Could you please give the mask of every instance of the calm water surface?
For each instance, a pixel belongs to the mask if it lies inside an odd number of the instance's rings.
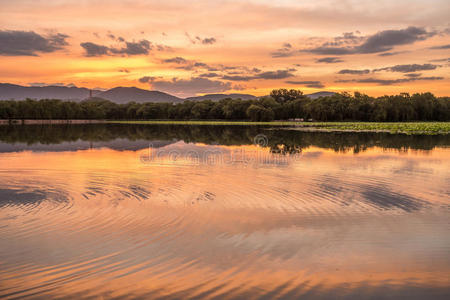
[[[107,299],[297,299],[450,299],[450,136],[415,136],[380,134],[305,133],[294,130],[231,126],[226,127],[101,125],[0,127],[0,298],[78,299],[82,298]]]

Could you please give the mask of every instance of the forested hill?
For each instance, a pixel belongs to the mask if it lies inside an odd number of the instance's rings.
[[[191,97],[185,98],[185,100],[196,101],[210,100],[215,101],[220,101],[220,100],[228,98],[235,99],[248,100],[255,99],[258,97],[248,94],[238,94],[234,93],[236,94],[207,94],[207,95]]]
[[[280,89],[273,90],[270,96],[247,100],[235,99],[225,99],[218,101],[205,100],[201,101],[180,101],[176,103],[141,103],[131,102],[119,104],[104,99],[96,98],[79,102],[55,100],[48,100],[0,101],[0,119],[99,119],[132,120],[164,119],[181,120],[191,119],[198,120],[241,120],[264,121],[294,119],[312,119],[318,121],[376,121],[380,122],[389,121],[450,121],[450,97],[435,97],[432,93],[413,94],[415,95],[403,94],[392,96],[372,97],[359,93],[352,95],[346,93],[324,96],[314,99],[307,97],[301,91]]]

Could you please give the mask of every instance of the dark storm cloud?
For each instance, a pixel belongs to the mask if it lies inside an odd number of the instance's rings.
[[[440,65],[428,64],[421,64],[423,65],[417,64],[406,64],[404,65],[397,65],[389,67],[374,69],[373,72],[384,71],[407,73],[420,71],[429,70],[435,70]]]
[[[138,81],[142,83],[146,83],[150,81],[152,77],[148,76],[145,76],[138,79]]]
[[[107,56],[124,55],[128,56],[139,55],[148,55],[153,48],[153,44],[149,41],[144,39],[136,42],[129,42],[122,38],[118,36],[117,41],[126,44],[122,47],[110,47],[103,45],[97,44],[90,42],[86,42],[79,44],[85,51],[85,56],[89,57],[100,56],[109,55]],[[170,50],[170,48],[162,45],[157,45],[157,50],[160,51],[166,50]]]
[[[219,68],[209,66],[208,64],[200,62],[194,60],[190,60],[177,56],[179,57],[175,57],[167,59],[162,60],[162,63],[166,63],[173,64],[177,65],[175,69],[181,69],[190,71],[193,70],[202,69],[207,70],[211,72],[219,71]]]
[[[406,74],[403,76],[410,78],[416,78],[421,76],[423,74],[419,73],[408,73],[410,74]]]
[[[398,55],[401,54],[408,52],[406,51],[399,51],[395,52],[387,52],[379,54],[377,55],[383,57]]]
[[[213,37],[209,38],[205,38],[201,40],[201,43],[205,45],[210,45],[216,43],[217,40]]]
[[[411,44],[417,41],[424,40],[436,34],[435,32],[429,32],[422,28],[412,26],[405,29],[397,30],[389,30],[381,31],[373,35],[366,37],[362,44],[355,46],[346,46],[342,47],[334,46],[329,46],[328,42],[319,47],[306,50],[303,51],[324,55],[338,55],[361,54],[377,53],[392,50],[395,46],[402,45]]]
[[[324,88],[325,86],[324,84],[319,81],[285,81],[285,83],[297,85],[301,85],[312,88]]]
[[[59,33],[43,36],[32,31],[0,30],[0,55],[11,56],[36,56],[40,53],[47,53],[54,52],[61,49],[68,44],[65,40],[70,36]]]
[[[259,73],[259,74],[254,77],[257,77],[259,79],[284,79],[289,77],[293,77],[294,75],[287,70],[279,70],[275,71],[270,71]]]
[[[362,79],[340,80],[335,81],[335,82],[340,83],[347,83],[351,82],[362,83],[374,83],[379,85],[384,86],[392,85],[402,83],[416,81],[431,81],[442,80],[445,78],[441,77],[411,77],[411,78],[389,79],[368,78]]]
[[[354,32],[347,32],[342,34],[342,36],[335,37],[333,41],[327,42],[322,45],[324,46],[328,46],[337,47],[335,46],[358,44],[365,38],[361,36],[357,36]],[[359,30],[355,33],[360,34]]]
[[[163,60],[162,62],[165,63],[171,63],[180,64],[184,64],[188,63],[188,61],[182,57],[174,57],[172,58]]]
[[[240,71],[230,71],[232,72],[228,72],[227,75],[237,75],[244,74],[244,72]]]
[[[304,51],[309,52],[316,54],[323,55],[344,55],[353,54],[357,53],[352,49],[354,48],[342,47],[335,47],[322,46]]]
[[[155,45],[157,51],[171,51],[173,50],[172,47],[164,45],[158,44]]]
[[[142,83],[151,83],[157,79],[162,77],[146,76],[145,76],[138,79],[138,81]]]
[[[442,58],[444,59],[440,59],[430,60],[430,62],[450,62],[450,58]]]
[[[400,30],[388,30],[382,31],[376,34],[369,37],[362,45],[358,46],[357,50],[361,53],[373,53],[382,52],[390,50],[395,46],[400,45],[411,44],[417,41],[424,40],[434,35],[434,32],[427,32],[424,28],[414,27],[410,27]]]
[[[208,68],[209,66],[207,64],[199,62],[195,62],[194,65],[195,67],[199,67]]]
[[[288,57],[292,56],[297,53],[298,53],[298,51],[292,49],[292,45],[289,43],[284,43],[281,48],[280,48],[275,51],[270,53],[270,54],[273,58],[277,58]]]
[[[66,41],[66,40],[69,36],[64,34],[58,33],[47,36],[47,39],[52,47],[56,47],[57,49],[61,49],[62,46],[65,46],[69,44]]]
[[[97,44],[90,42],[86,42],[79,45],[83,48],[84,48],[85,52],[85,56],[89,57],[93,57],[107,55],[109,50],[109,48],[105,46]]]
[[[438,50],[443,49],[450,49],[450,44],[448,44],[446,45],[436,46],[429,48],[432,49]]]
[[[372,72],[387,71],[392,72],[407,73],[411,73],[419,71],[429,70],[433,70],[440,66],[439,65],[427,64],[408,64],[404,65],[397,65],[389,67],[381,68],[372,70]],[[338,74],[362,75],[369,74],[370,70],[369,69],[357,70],[347,69],[343,69],[338,72]],[[414,77],[420,77],[420,73],[419,76],[413,75],[409,75],[411,76],[405,75],[405,76],[413,78]]]
[[[211,66],[211,65],[193,60],[189,60],[182,57],[175,57],[161,60],[162,63],[174,64],[175,69],[180,69],[197,72],[200,71],[200,75],[195,75],[199,78],[212,78],[216,77],[228,81],[247,81],[259,79],[268,80],[288,78],[294,76],[292,72],[297,70],[293,68],[285,69],[286,70],[263,71],[257,68],[249,68],[245,66],[228,66],[220,64]]]
[[[345,69],[338,71],[338,74],[347,74],[358,75],[362,75],[370,73],[370,71],[369,69],[359,70]]]
[[[151,83],[153,89],[171,93],[183,96],[195,95],[199,93],[212,93],[223,92],[231,89],[232,87],[231,83],[227,83],[220,81],[212,80],[205,78],[194,77],[189,79],[180,79],[174,78],[171,80],[153,80]]]
[[[216,73],[212,72],[208,73],[204,73],[199,75],[199,77],[208,78],[219,77],[220,75]]]
[[[226,66],[221,64],[215,65],[211,65],[201,62],[194,60],[189,60],[182,57],[173,57],[160,61],[163,63],[174,64],[176,69],[181,69],[191,71],[193,70],[196,71],[200,70],[207,74],[208,73],[214,73],[218,72],[226,74],[219,74],[216,76],[221,76],[225,75],[229,76],[234,75],[248,74],[249,79],[253,73],[262,71],[256,68],[251,69],[247,67],[243,66]],[[202,77],[207,77],[205,76],[199,76]]]
[[[384,79],[370,78],[366,78],[368,79],[353,80],[347,81],[349,82],[368,83],[375,83],[379,85],[391,85],[397,83],[401,83],[411,81],[408,79],[392,79],[394,80],[388,79]]]
[[[144,39],[137,42],[125,42],[125,47],[119,48],[110,48],[110,52],[114,54],[121,54],[130,56],[135,55],[139,55],[148,54],[152,47],[151,43],[147,40]]]
[[[205,45],[211,45],[217,42],[217,39],[214,37],[201,38],[200,36],[195,36],[195,38],[191,37],[191,35],[187,32],[185,32],[185,35],[192,44],[196,44],[199,43]]]
[[[226,75],[222,77],[222,79],[232,81],[248,81],[256,79],[256,77],[254,76],[249,76],[231,75]]]
[[[315,61],[318,63],[336,63],[343,62],[343,60],[338,57],[326,57],[318,59]]]
[[[277,58],[290,57],[294,55],[295,54],[294,52],[289,50],[287,51],[285,51],[280,49],[278,50],[270,53],[270,54],[272,58]]]
[[[226,75],[221,78],[225,80],[236,81],[247,81],[259,79],[268,80],[284,79],[286,78],[293,77],[292,70],[278,70],[274,71],[271,71],[261,72],[254,75],[251,74],[247,75]]]

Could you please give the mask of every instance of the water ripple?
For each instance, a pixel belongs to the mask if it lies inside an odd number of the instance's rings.
[[[391,295],[407,295],[418,298],[428,294],[437,299],[448,295],[449,246],[448,237],[448,201],[441,192],[447,190],[448,172],[431,163],[423,173],[419,156],[416,163],[400,164],[411,166],[401,182],[392,179],[398,175],[397,155],[371,161],[341,153],[330,159],[325,152],[284,166],[204,165],[191,165],[178,168],[172,165],[109,167],[92,162],[83,168],[71,170],[61,166],[46,170],[40,168],[23,170],[2,167],[0,189],[0,297],[9,299],[22,298],[90,298],[215,299],[247,299],[340,298],[357,299]],[[120,158],[139,161],[139,154],[122,152]],[[86,159],[92,152],[78,152],[79,159]],[[99,154],[116,155],[105,150],[97,150]],[[19,171],[23,174],[21,178],[15,176]]]

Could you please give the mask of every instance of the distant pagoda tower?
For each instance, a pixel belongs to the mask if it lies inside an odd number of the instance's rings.
[[[89,98],[92,98],[93,96],[93,90],[91,89],[89,89]]]

